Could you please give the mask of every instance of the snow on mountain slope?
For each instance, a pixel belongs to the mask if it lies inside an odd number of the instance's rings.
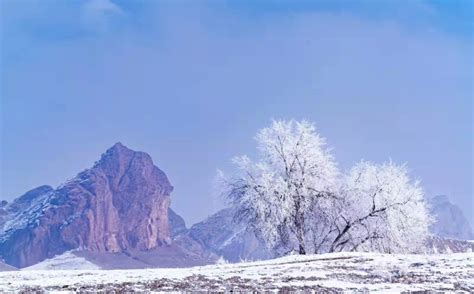
[[[52,195],[52,188],[46,185],[38,187],[27,192],[18,198],[10,204],[5,203],[0,207],[1,211],[0,226],[0,241],[7,239],[17,230],[24,228],[35,222],[40,214],[46,209],[49,204],[48,201]]]
[[[214,265],[190,268],[168,269],[108,270],[74,270],[4,272],[0,273],[0,292],[35,291],[95,291],[100,290],[105,292],[112,291],[124,292],[139,291],[257,291],[270,291],[283,290],[287,291],[306,290],[341,292],[370,291],[374,292],[429,291],[458,291],[474,292],[474,253],[465,253],[438,255],[412,255],[364,253],[336,253],[330,254],[299,256],[289,256],[277,259],[256,262]]]
[[[174,268],[204,265],[210,263],[203,263],[199,256],[183,249],[182,247],[175,245],[170,245],[147,251],[105,253],[101,252],[93,252],[86,250],[71,250],[49,259],[44,260],[39,263],[22,269],[23,270],[81,270],[102,269],[106,270],[115,269],[127,270],[132,269],[143,269],[160,267],[167,268]]]
[[[82,257],[75,255],[72,251],[68,251],[51,259],[47,259],[41,262],[36,264],[29,267],[24,268],[21,270],[78,270],[76,269],[85,270],[96,270],[101,268],[99,266],[89,261]]]
[[[0,272],[5,271],[14,271],[18,270],[18,269],[14,267],[4,263],[0,261]]]

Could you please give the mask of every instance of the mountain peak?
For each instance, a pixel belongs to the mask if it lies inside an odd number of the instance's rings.
[[[94,165],[93,169],[100,169],[107,177],[110,185],[115,186],[127,183],[123,180],[130,179],[135,179],[144,182],[153,179],[153,181],[160,182],[163,189],[162,191],[164,194],[168,194],[173,190],[164,172],[154,165],[153,161],[150,155],[144,152],[130,149],[119,142],[115,144],[104,153],[102,155],[99,161]]]
[[[130,149],[120,142],[116,142],[115,144],[111,146],[108,150],[124,150],[122,149],[130,150]]]
[[[143,165],[148,166],[154,166],[150,156],[143,152],[135,151],[127,147],[120,142],[117,142],[103,153],[99,161],[95,164],[94,169],[99,167],[106,171],[111,172],[115,174],[125,172],[131,161],[135,158],[137,153],[146,154],[141,156],[148,157],[146,161]]]
[[[55,190],[48,186],[42,186],[28,192],[13,203],[25,204],[16,209],[18,219],[16,227],[8,232],[0,232],[0,255],[9,263],[19,267],[27,266],[71,249],[81,248],[92,252],[107,253],[123,252],[132,250],[147,251],[171,243],[171,235],[168,222],[168,209],[170,202],[170,195],[173,189],[165,173],[153,164],[151,157],[146,153],[129,149],[121,143],[116,143],[103,154],[93,167],[82,172]],[[38,201],[29,201],[38,197],[43,197]],[[45,244],[39,247],[34,244]]]
[[[135,151],[127,147],[120,142],[118,142],[116,143],[105,151],[105,152],[102,156],[102,158],[109,156],[117,156],[123,154],[131,154],[137,151]]]

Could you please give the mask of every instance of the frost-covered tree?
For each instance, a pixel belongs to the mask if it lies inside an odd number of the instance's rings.
[[[351,169],[345,177],[337,198],[330,203],[323,220],[315,225],[319,228],[316,245],[321,252],[348,251],[360,250],[365,251],[374,251],[390,253],[398,252],[403,253],[420,251],[428,234],[428,227],[431,220],[424,201],[422,189],[417,181],[411,181],[408,175],[406,167],[397,165],[391,162],[381,165],[376,165],[366,162],[361,162]]]
[[[307,235],[314,223],[310,219],[314,208],[319,199],[330,198],[335,195],[338,172],[334,159],[327,148],[325,139],[316,133],[314,125],[306,121],[273,121],[270,127],[261,129],[256,136],[258,147],[258,161],[253,161],[246,156],[236,157],[234,161],[238,168],[238,172],[234,178],[225,180],[225,194],[231,199],[237,210],[237,218],[246,221],[256,234],[271,248],[279,248],[283,250],[296,250],[301,254],[308,252]]]
[[[302,254],[309,252],[319,253],[343,251],[419,252],[428,234],[430,219],[419,182],[410,180],[406,167],[389,162],[378,166],[367,162],[361,162],[344,175],[339,173],[333,157],[327,149],[325,139],[316,133],[314,125],[305,121],[300,122],[292,121],[273,121],[272,125],[259,131],[256,137],[258,145],[258,161],[253,161],[246,156],[236,157],[234,161],[238,168],[234,178],[224,178],[224,192],[236,209],[236,218],[246,223],[267,246],[282,252],[295,250]]]

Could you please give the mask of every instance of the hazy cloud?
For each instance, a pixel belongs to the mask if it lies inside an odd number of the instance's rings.
[[[91,30],[98,32],[106,32],[111,29],[114,22],[117,18],[123,17],[125,13],[119,6],[115,4],[110,0],[89,0],[81,7],[81,18],[86,27]]]

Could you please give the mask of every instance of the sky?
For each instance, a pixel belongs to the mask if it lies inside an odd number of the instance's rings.
[[[158,167],[165,171],[175,189],[171,195],[172,206],[190,225],[205,218],[223,206],[223,200],[214,192],[213,183],[217,168],[230,172],[232,156],[245,154],[255,156],[255,133],[274,119],[306,119],[315,123],[319,132],[325,137],[342,170],[346,170],[362,159],[380,163],[390,160],[408,165],[412,179],[420,179],[427,197],[446,193],[474,224],[473,181],[473,1],[448,1],[361,1],[215,1],[33,0],[5,0],[0,2],[1,100],[0,199],[12,200],[32,188],[45,184],[56,186],[92,165],[106,149],[119,141],[130,148],[149,153]]]

